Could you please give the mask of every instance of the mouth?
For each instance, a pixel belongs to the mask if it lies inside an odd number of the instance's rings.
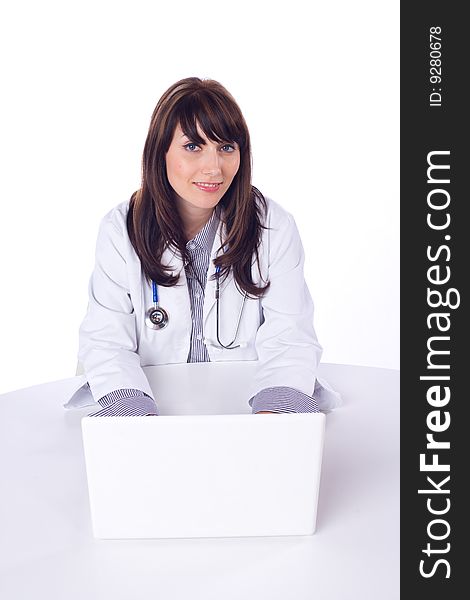
[[[214,192],[218,190],[222,184],[224,182],[193,182],[193,183],[197,188],[207,192]]]

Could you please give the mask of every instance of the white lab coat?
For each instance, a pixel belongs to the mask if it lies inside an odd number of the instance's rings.
[[[87,313],[80,328],[79,360],[82,364],[95,401],[113,390],[124,388],[138,388],[153,398],[152,390],[141,367],[186,362],[190,346],[191,318],[190,302],[183,265],[177,253],[166,249],[161,262],[175,268],[180,275],[180,282],[174,287],[159,286],[159,304],[169,313],[169,323],[165,329],[153,330],[145,325],[145,313],[153,303],[151,286],[146,281],[141,269],[141,264],[127,234],[126,219],[129,204],[127,200],[111,210],[101,221],[96,248],[96,263],[89,285],[89,303]],[[288,386],[312,396],[316,380],[316,374],[322,351],[313,328],[313,303],[304,278],[304,253],[294,218],[277,203],[267,198],[268,210],[266,224],[270,229],[263,230],[260,252],[261,275],[255,262],[252,269],[254,282],[270,279],[270,289],[263,298],[246,300],[237,340],[241,347],[236,349],[223,349],[216,342],[216,318],[215,281],[209,279],[216,269],[210,260],[203,312],[205,342],[211,361],[258,361],[257,374],[251,383],[249,399],[262,389],[275,386]],[[220,340],[227,345],[233,338],[243,297],[230,274],[220,287]],[[338,406],[339,400],[328,386],[316,384],[315,393],[322,396],[323,408]],[[215,258],[223,232],[221,223],[214,240],[211,259]]]

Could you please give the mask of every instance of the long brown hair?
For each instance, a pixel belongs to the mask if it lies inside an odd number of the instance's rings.
[[[240,289],[255,297],[261,296],[269,287],[269,282],[263,287],[259,287],[253,282],[251,269],[254,257],[259,267],[258,247],[261,239],[262,229],[266,228],[262,223],[267,207],[266,200],[259,190],[251,185],[251,147],[248,129],[240,109],[231,94],[217,81],[190,77],[177,82],[164,93],[154,110],[143,152],[141,188],[131,196],[127,222],[127,228],[132,245],[140,259],[143,271],[149,282],[153,279],[159,286],[174,286],[180,277],[160,261],[166,247],[178,251],[183,261],[189,260],[182,221],[175,204],[175,193],[168,180],[166,168],[166,156],[177,124],[194,143],[203,143],[197,129],[197,124],[211,141],[237,143],[240,151],[240,166],[230,186],[218,204],[223,210],[217,211],[226,228],[227,236],[219,250],[226,250],[214,260],[214,264],[220,267],[220,276],[224,279],[232,269],[235,281]]]

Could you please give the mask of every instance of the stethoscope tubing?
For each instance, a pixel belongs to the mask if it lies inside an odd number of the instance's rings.
[[[232,340],[229,344],[223,344],[220,339],[220,284],[219,280],[220,268],[218,265],[215,270],[216,280],[216,288],[215,292],[216,306],[216,336],[218,344],[225,349],[235,349],[241,347],[241,344],[234,345],[239,332],[241,321],[247,295],[246,290],[245,292],[238,316],[235,334]],[[158,291],[157,284],[152,279],[152,284],[153,306],[146,313],[145,323],[149,328],[156,330],[162,329],[168,325],[169,319],[167,311],[159,306]]]
[[[242,345],[239,344],[235,346],[233,345],[237,338],[242,316],[243,311],[247,295],[246,291],[245,291],[243,299],[238,316],[236,329],[235,334],[232,340],[229,344],[225,345],[220,341],[220,336],[219,332],[220,322],[219,310],[220,302],[220,296],[219,277],[220,267],[216,267],[216,290],[215,294],[216,300],[216,336],[218,344],[222,347],[226,349],[235,349],[240,347]]]

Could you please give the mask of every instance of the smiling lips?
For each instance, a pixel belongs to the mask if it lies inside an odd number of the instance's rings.
[[[197,188],[206,192],[213,192],[218,191],[220,187],[222,182],[218,183],[195,182],[194,182],[194,184]]]

